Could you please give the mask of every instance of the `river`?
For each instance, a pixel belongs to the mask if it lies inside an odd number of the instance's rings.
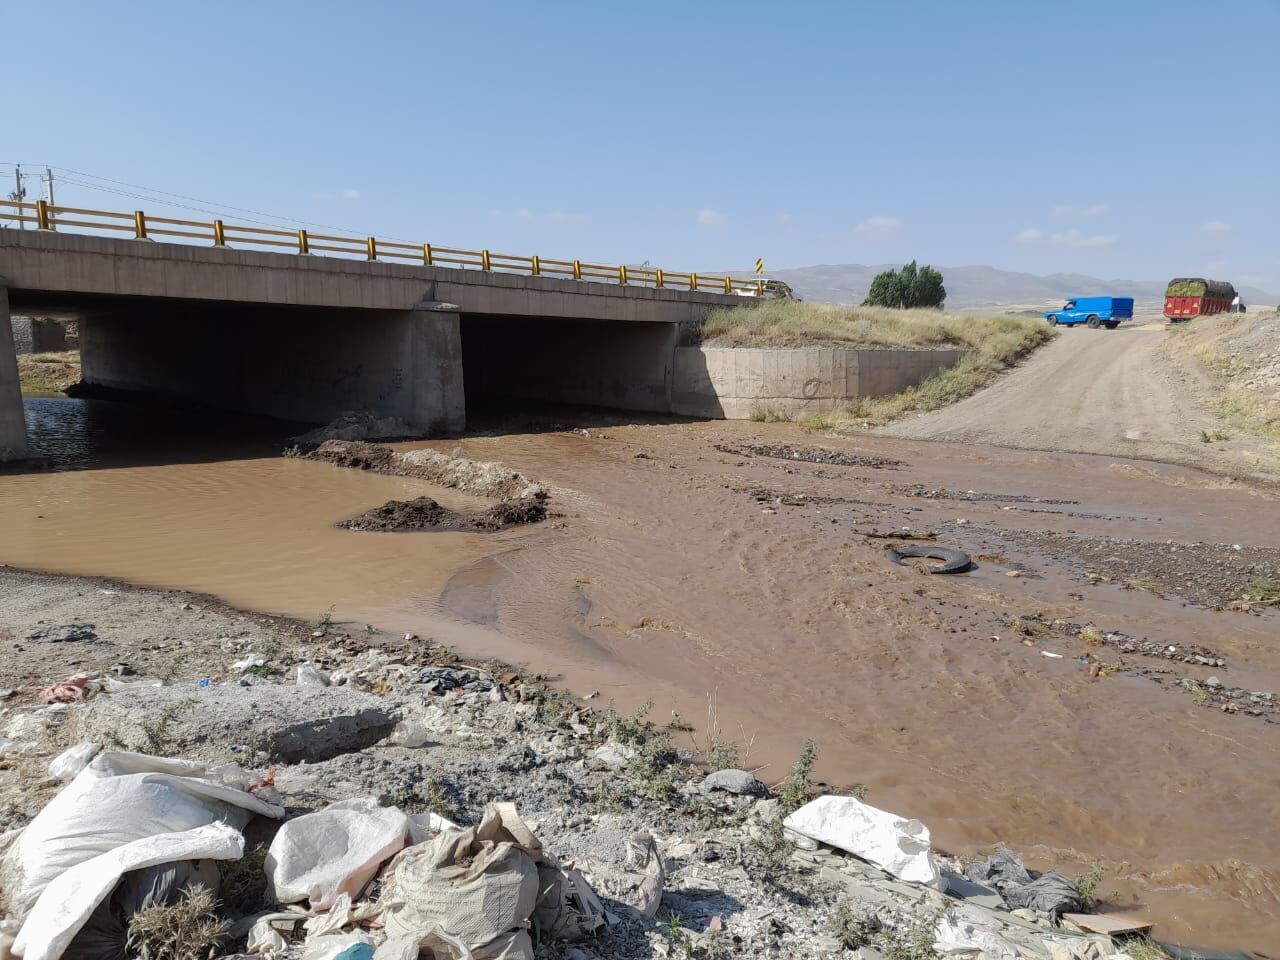
[[[808,736],[819,741],[819,774],[838,788],[861,782],[873,803],[925,821],[946,851],[970,854],[1006,842],[1038,867],[1082,872],[1097,859],[1109,869],[1103,892],[1115,903],[1140,906],[1158,919],[1160,935],[1197,945],[1264,948],[1280,938],[1280,725],[1203,708],[1171,683],[1129,673],[1093,681],[1073,658],[1083,651],[1057,640],[1061,660],[1046,657],[1010,630],[1010,617],[1038,612],[1175,644],[1198,642],[1222,652],[1232,684],[1280,691],[1280,629],[1275,614],[1227,613],[1085,577],[1085,570],[999,539],[1003,528],[1189,544],[1204,540],[1270,547],[1280,541],[1280,514],[1273,496],[1186,469],[1112,459],[888,439],[814,437],[789,424],[624,422],[586,411],[577,430],[510,420],[463,439],[430,445],[503,462],[552,487],[553,518],[535,527],[496,533],[356,534],[333,523],[389,500],[429,494],[450,508],[473,509],[478,501],[410,479],[366,474],[281,455],[289,425],[63,399],[28,400],[33,441],[59,469],[0,476],[0,563],[209,592],[244,608],[314,619],[331,607],[335,618],[434,637],[470,654],[496,656],[557,675],[577,694],[597,690],[626,708],[653,699],[658,720],[673,710],[702,727],[713,694],[719,723],[766,780],[780,780]],[[904,525],[933,528],[984,559],[966,576],[928,577],[886,564],[881,542],[862,535]],[[871,453],[904,461],[899,467],[833,466],[743,455],[734,446],[753,439]],[[987,500],[912,495],[913,486],[991,495]],[[1179,665],[1174,674],[1203,678],[1213,671]]]

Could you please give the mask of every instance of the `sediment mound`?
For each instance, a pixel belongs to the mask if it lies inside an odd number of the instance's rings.
[[[504,500],[544,499],[547,495],[546,487],[499,463],[473,460],[432,450],[395,451],[385,446],[357,441],[328,440],[306,456],[310,459],[321,460],[343,466],[402,476],[415,477],[471,494]]]
[[[486,511],[474,513],[460,513],[444,508],[433,499],[423,496],[410,501],[393,500],[338,525],[344,528],[357,531],[380,531],[384,532],[426,530],[494,531],[513,526],[541,521],[547,515],[544,501],[533,497],[503,502]]]

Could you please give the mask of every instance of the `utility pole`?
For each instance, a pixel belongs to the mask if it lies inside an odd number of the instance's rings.
[[[22,185],[22,177],[20,165],[15,165],[15,184],[16,188],[9,198],[21,204],[25,196],[25,192]],[[21,218],[24,210],[19,205],[18,212],[19,219],[18,224],[20,229],[25,229],[25,223]]]
[[[46,167],[47,182],[48,204],[51,208],[55,205],[54,192],[54,176],[50,167]],[[49,213],[49,230],[56,230],[56,226],[53,221],[53,214]]]

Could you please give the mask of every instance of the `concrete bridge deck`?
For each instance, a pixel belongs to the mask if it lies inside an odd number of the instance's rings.
[[[673,353],[683,325],[700,323],[710,306],[743,304],[739,295],[468,269],[247,250],[38,230],[0,229],[0,460],[25,456],[26,440],[9,321],[10,311],[74,318],[80,321],[83,377],[89,386],[199,401],[212,405],[322,424],[348,409],[402,418],[426,433],[458,432],[465,426],[466,377],[501,393],[501,379],[529,373],[529,382],[550,385],[549,398],[655,412],[670,410]]]

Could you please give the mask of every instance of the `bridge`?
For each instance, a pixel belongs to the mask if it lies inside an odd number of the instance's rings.
[[[230,224],[50,205],[42,201],[0,201],[0,217],[19,225],[0,229],[0,460],[26,456],[26,438],[9,318],[12,313],[73,318],[80,322],[82,379],[90,389],[188,401],[319,424],[349,410],[369,410],[381,417],[398,417],[428,435],[455,433],[465,428],[467,400],[487,395],[599,405],[641,411],[670,412],[674,356],[684,326],[701,322],[710,306],[743,304],[742,294],[763,294],[762,281],[453,248]]]

